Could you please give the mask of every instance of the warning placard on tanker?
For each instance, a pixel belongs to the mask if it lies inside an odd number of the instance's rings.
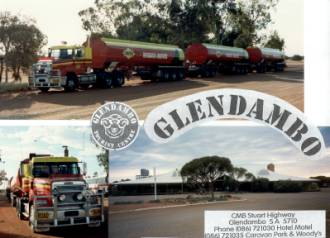
[[[270,238],[268,237],[277,238],[326,238],[325,223],[325,211],[283,211],[205,211],[205,221],[204,238]]]

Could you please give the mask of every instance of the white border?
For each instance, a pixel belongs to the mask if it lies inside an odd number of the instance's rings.
[[[6,126],[19,127],[28,126],[26,127],[33,126],[77,126],[86,127],[90,126],[90,120],[0,120],[0,126]],[[260,126],[264,126],[264,125],[252,121],[244,120],[218,120],[216,121],[212,121],[206,122],[200,125],[201,127],[208,126]],[[139,126],[143,126],[144,124],[144,120],[139,120]]]
[[[305,74],[304,94],[305,102],[305,114],[315,125],[322,126],[330,126],[330,42],[330,0],[316,0],[318,1],[305,0],[304,3],[304,34]]]

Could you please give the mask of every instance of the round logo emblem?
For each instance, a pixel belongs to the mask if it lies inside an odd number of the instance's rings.
[[[91,119],[92,135],[93,138],[96,143],[105,149],[112,150],[118,150],[123,149],[127,147],[134,142],[138,134],[139,130],[138,116],[134,110],[129,106],[123,103],[119,102],[110,102],[103,105],[96,110],[93,114]]]

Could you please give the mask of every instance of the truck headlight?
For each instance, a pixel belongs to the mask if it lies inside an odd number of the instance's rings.
[[[83,199],[83,195],[80,193],[76,195],[76,199],[79,201],[81,201]]]
[[[63,202],[66,198],[66,195],[64,194],[62,194],[58,197],[59,201]]]
[[[92,208],[94,209],[90,209],[89,212],[89,216],[93,217],[100,216],[102,215],[101,210],[100,208]]]

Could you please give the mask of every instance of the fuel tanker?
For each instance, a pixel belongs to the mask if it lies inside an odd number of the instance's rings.
[[[78,159],[67,154],[63,157],[58,157],[42,154],[35,154],[31,153],[28,158],[21,161],[17,175],[11,182],[10,189],[10,198],[12,206],[16,207],[17,216],[21,219],[28,219],[31,228],[33,232],[45,232],[54,227],[58,227],[80,225],[87,225],[93,227],[99,226],[104,221],[103,208],[103,193],[95,193],[89,190],[86,182],[83,177],[85,171],[81,173]]]
[[[285,64],[285,57],[284,53],[277,49],[266,48],[250,47],[246,49],[249,55],[249,61],[251,69],[256,71],[262,73],[273,70],[276,71],[283,71],[286,65]]]
[[[79,88],[86,89],[92,86],[96,86],[104,88],[120,87],[125,83],[125,79],[129,79],[134,74],[138,75],[143,80],[151,80],[156,81],[160,80],[171,81],[183,80],[186,74],[191,76],[214,77],[217,72],[239,74],[246,74],[255,70],[260,73],[272,70],[277,71],[283,71],[285,64],[285,57],[283,52],[275,49],[253,47],[245,49],[220,45],[201,43],[192,44],[188,46],[185,52],[176,45],[161,44],[96,37],[90,37],[83,45],[79,46],[60,45],[49,48],[49,52],[48,57],[40,59],[37,63],[33,65],[29,81],[31,87],[38,88],[45,93],[51,88],[63,88],[67,91],[73,91]]]
[[[49,48],[48,61],[40,60],[33,66],[32,74],[29,78],[30,82],[30,86],[38,88],[42,91],[46,92],[51,88],[63,88],[67,91],[73,91],[79,87],[85,89],[93,85],[105,88],[120,87],[124,84],[125,78],[129,78],[133,72],[143,79],[158,80],[182,80],[184,77],[184,51],[175,45],[158,44],[142,42],[121,40],[108,38],[91,37],[81,46],[72,46],[62,45]]]
[[[249,57],[248,53],[245,49],[212,44],[208,44],[204,43],[202,44],[198,43],[189,45],[186,50],[186,58],[188,65],[188,72],[192,75],[200,75],[203,77],[213,77],[218,71],[226,73],[233,73],[244,74],[248,73],[249,67]]]

